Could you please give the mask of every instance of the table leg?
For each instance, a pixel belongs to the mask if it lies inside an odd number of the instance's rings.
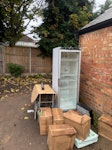
[[[41,94],[39,94],[39,103],[38,106],[40,110],[41,97]]]
[[[37,119],[37,115],[38,103],[39,102],[35,101],[34,106],[34,120],[36,120]]]
[[[54,94],[52,94],[52,109],[54,106]]]

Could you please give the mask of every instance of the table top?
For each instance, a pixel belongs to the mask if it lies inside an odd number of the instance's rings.
[[[42,90],[41,85],[42,84],[36,84],[35,86],[34,84],[33,90],[31,96],[31,101],[32,103],[36,101],[36,97],[37,98],[39,94],[55,94],[55,92],[50,85],[46,84],[44,84],[44,90]]]

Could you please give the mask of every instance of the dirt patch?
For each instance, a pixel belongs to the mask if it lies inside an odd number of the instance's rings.
[[[35,84],[38,84],[43,82],[45,84],[50,84],[51,86],[51,78],[52,76],[48,74],[42,74],[44,75],[38,74],[36,75],[31,76],[25,75],[21,77],[17,77],[17,78],[9,76],[2,76],[1,74],[0,79],[0,99],[1,101],[8,97],[9,95],[13,95],[11,96],[18,94],[16,93],[21,93],[21,94],[25,93],[29,93],[30,91],[30,94]]]
[[[33,113],[27,113],[27,110],[33,109],[33,104],[30,103],[30,100],[31,94],[26,94],[16,93],[16,95],[10,96],[6,98],[5,99],[4,101],[0,101],[0,150],[48,150],[47,143],[47,136],[41,136],[39,133],[39,131],[38,120],[34,120],[33,117]],[[100,136],[98,142],[85,147],[80,150],[111,150],[112,148],[112,142],[111,142]],[[78,150],[77,149],[74,145],[74,150]],[[27,119],[24,118],[26,117]]]

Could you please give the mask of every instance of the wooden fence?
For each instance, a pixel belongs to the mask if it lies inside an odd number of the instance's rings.
[[[36,73],[51,73],[52,71],[52,58],[48,57],[43,58],[39,56],[38,56],[40,52],[40,50],[36,48],[17,47],[2,47],[0,50],[0,64],[1,62],[0,69],[0,73],[1,73],[5,74],[9,72],[8,71],[7,64],[9,63],[13,63],[22,65],[24,67],[25,73],[31,73],[29,74]]]

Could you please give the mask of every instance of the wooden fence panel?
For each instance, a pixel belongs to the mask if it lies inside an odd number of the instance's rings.
[[[51,72],[51,65],[52,63],[50,58],[45,58],[37,57],[33,57],[32,60],[32,72],[35,72],[33,73],[38,72],[40,72],[38,73],[44,72],[48,73]]]
[[[51,73],[52,69],[52,59],[47,57],[43,58],[39,56],[40,52],[40,50],[35,48],[18,47],[5,47],[3,48],[4,52],[4,73],[8,73],[8,71],[7,64],[10,63],[14,63],[19,64],[23,66],[25,70],[25,73]]]

